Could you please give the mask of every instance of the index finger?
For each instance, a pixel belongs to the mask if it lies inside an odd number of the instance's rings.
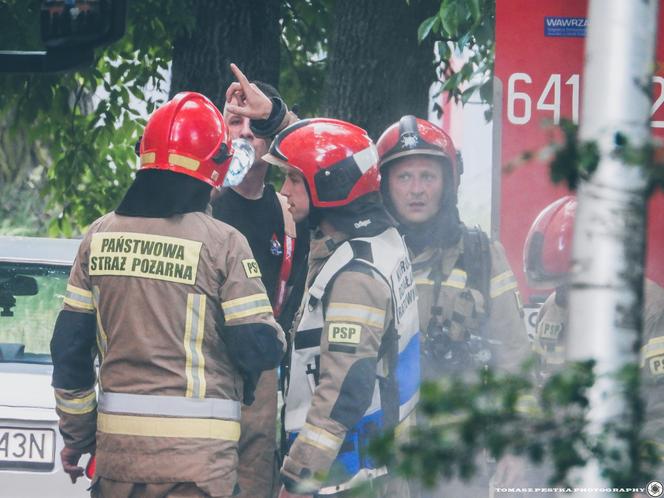
[[[242,89],[246,91],[250,86],[250,82],[240,69],[233,62],[230,65],[231,70],[240,84]]]

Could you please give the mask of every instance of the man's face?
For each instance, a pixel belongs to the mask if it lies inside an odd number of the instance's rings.
[[[439,160],[428,156],[413,155],[398,159],[390,168],[388,175],[388,183],[389,193],[396,212],[397,217],[402,223],[413,224],[418,224],[427,222],[435,216],[440,208],[444,185],[442,168]]]
[[[310,199],[305,184],[305,178],[299,171],[293,168],[289,168],[286,174],[285,180],[281,189],[281,194],[285,196],[288,200],[289,210],[292,215],[295,222],[298,223],[306,219],[310,211]]]
[[[256,162],[260,161],[263,155],[267,153],[268,147],[268,143],[265,139],[257,138],[250,129],[250,119],[236,114],[231,113],[225,110],[223,114],[224,119],[229,129],[231,139],[234,140],[238,138],[242,138],[247,140],[251,144],[255,151]]]

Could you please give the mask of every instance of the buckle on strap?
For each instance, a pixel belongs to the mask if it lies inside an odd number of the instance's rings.
[[[98,407],[99,412],[144,415],[221,419],[240,420],[241,405],[239,401],[234,400],[210,398],[201,399],[176,396],[150,395],[105,392],[99,394]]]

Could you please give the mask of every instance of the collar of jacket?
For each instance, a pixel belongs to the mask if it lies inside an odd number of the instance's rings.
[[[313,233],[310,244],[310,259],[319,260],[326,259],[344,242],[349,239],[348,235],[342,232],[336,231],[329,235],[324,235],[319,229]]]

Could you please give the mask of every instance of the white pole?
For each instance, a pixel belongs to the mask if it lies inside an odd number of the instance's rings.
[[[591,177],[580,185],[574,235],[573,266],[569,303],[569,327],[566,349],[570,361],[595,359],[598,378],[590,393],[589,427],[591,436],[600,436],[607,422],[628,423],[631,409],[623,394],[623,384],[613,375],[625,366],[638,361],[637,343],[641,317],[645,235],[646,177],[641,167],[624,163],[623,158],[615,155],[617,133],[625,138],[631,147],[640,147],[650,139],[651,85],[656,41],[658,0],[590,0],[589,25],[586,43],[580,140],[597,143],[600,155],[599,167]],[[577,476],[576,486],[587,488],[609,488],[611,483],[601,473],[600,463],[592,457]],[[627,445],[613,441],[624,462],[628,462]],[[605,492],[576,493],[584,498],[608,496]],[[645,487],[645,483],[634,483],[634,487]]]

